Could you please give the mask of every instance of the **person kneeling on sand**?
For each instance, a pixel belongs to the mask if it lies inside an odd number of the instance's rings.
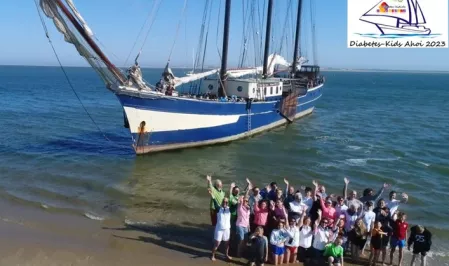
[[[212,251],[211,260],[215,262],[215,253],[223,240],[225,247],[225,254],[228,260],[232,259],[229,255],[229,243],[231,223],[231,214],[229,206],[229,199],[225,197],[222,202],[221,207],[217,201],[214,197],[214,194],[210,188],[209,192],[215,205],[215,209],[218,210],[217,217],[217,223],[215,228],[214,237],[215,242]]]
[[[325,247],[324,256],[329,266],[343,266],[343,249],[342,245],[343,241],[339,236],[334,242],[334,243],[327,244]]]
[[[267,263],[268,259],[268,241],[266,237],[264,236],[264,232],[263,227],[259,226],[255,229],[255,233],[250,236],[250,238],[249,242],[251,243],[250,254],[250,258],[249,262],[251,266],[263,266],[266,261]]]

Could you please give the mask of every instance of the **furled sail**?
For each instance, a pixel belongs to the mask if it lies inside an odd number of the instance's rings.
[[[187,83],[195,81],[206,77],[214,74],[218,72],[220,70],[218,69],[214,69],[209,71],[204,72],[191,74],[187,76],[183,77],[175,77],[174,80],[175,85],[173,86],[177,87]]]
[[[390,26],[397,26],[398,23],[405,23],[410,24],[410,17],[415,16],[414,9],[410,5],[410,0],[405,1],[404,4],[398,5],[397,1],[382,0],[362,16],[360,20],[371,23],[376,24]]]
[[[268,58],[268,69],[267,73],[269,77],[270,76],[274,74],[274,72],[275,66],[280,65],[280,66],[289,67],[291,64],[286,61],[282,56],[275,54],[271,54]],[[228,70],[227,73],[228,77],[235,78],[241,77],[246,75],[255,74],[261,74],[263,70],[263,66],[259,66],[254,68],[236,69],[232,70],[232,69]]]
[[[93,36],[93,33],[85,21],[78,12],[72,0],[65,0],[69,8],[68,8],[63,4],[63,0],[40,0],[40,6],[46,16],[53,20],[53,22],[60,33],[64,35],[65,41],[74,45],[81,56],[85,58],[92,67],[99,75],[103,80],[107,86],[118,83],[119,84],[125,84],[126,79],[122,72],[109,61],[96,44],[90,37]]]

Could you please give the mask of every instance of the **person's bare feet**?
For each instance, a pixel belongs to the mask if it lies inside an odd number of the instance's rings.
[[[216,259],[213,255],[211,258],[212,261],[216,261]]]
[[[232,260],[232,257],[228,255],[226,256],[228,260]]]

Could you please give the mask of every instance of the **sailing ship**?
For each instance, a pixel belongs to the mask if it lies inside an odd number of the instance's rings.
[[[40,6],[46,16],[52,19],[56,27],[64,36],[66,41],[72,43],[103,80],[107,88],[115,94],[123,107],[125,126],[130,130],[136,154],[141,154],[223,143],[245,138],[286,124],[311,113],[314,109],[316,101],[321,97],[324,79],[320,74],[319,66],[306,66],[298,55],[302,0],[299,0],[298,9],[293,63],[289,64],[282,56],[275,54],[269,55],[269,49],[273,0],[269,0],[263,66],[250,69],[227,70],[227,64],[231,5],[231,0],[226,0],[225,7],[221,68],[198,73],[183,77],[175,77],[167,64],[159,83],[155,88],[144,81],[137,60],[126,75],[109,60],[94,41],[93,33],[71,0],[40,0]],[[174,88],[199,79],[202,79],[200,92],[195,95],[178,93]],[[288,71],[281,76],[274,76],[274,68],[280,65],[286,67]],[[248,74],[261,74],[262,78],[241,78]],[[219,72],[219,78],[206,78]]]
[[[432,32],[422,24],[426,24],[426,20],[418,0],[407,0],[398,2],[396,1],[394,5],[388,5],[388,1],[381,1],[363,15],[360,19],[362,21],[374,24],[380,31],[382,35],[390,34],[401,35],[428,35]]]

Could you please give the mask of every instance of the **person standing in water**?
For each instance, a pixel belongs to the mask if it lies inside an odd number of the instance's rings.
[[[415,225],[417,226],[412,227],[410,236],[408,240],[408,250],[410,250],[413,244],[413,255],[412,260],[410,266],[414,266],[416,258],[421,253],[421,266],[426,266],[426,256],[428,251],[429,253],[432,243],[432,239],[431,241],[432,236],[431,232],[424,227],[420,225]]]
[[[222,189],[222,183],[220,179],[215,180],[214,185],[212,185],[212,177],[208,174],[207,177],[208,188],[211,192],[213,195],[213,197],[217,202],[220,207],[225,196],[225,192]],[[211,222],[212,226],[215,226],[217,222],[217,217],[218,209],[215,209],[214,199],[211,199],[210,204],[210,210]]]
[[[224,242],[225,248],[225,255],[229,261],[233,258],[229,256],[229,245],[231,222],[231,214],[229,206],[229,199],[225,197],[222,202],[221,206],[219,205],[217,200],[214,198],[214,194],[212,190],[213,189],[209,189],[209,193],[215,205],[215,209],[218,210],[217,215],[217,223],[215,228],[214,237],[214,245],[212,251],[211,260],[216,261],[215,254],[221,242]]]
[[[251,235],[249,242],[251,243],[251,247],[250,258],[249,262],[251,266],[263,266],[266,261],[267,263],[268,259],[268,241],[267,237],[264,236],[264,232],[263,227],[259,226],[255,228],[255,233]]]
[[[397,246],[399,249],[399,266],[402,266],[403,254],[403,248],[404,248],[406,244],[408,224],[406,221],[406,214],[404,213],[400,213],[398,214],[394,214],[392,218],[393,224],[393,234],[391,238],[390,247],[391,245],[390,259],[390,263],[392,266],[393,262],[393,257]]]

